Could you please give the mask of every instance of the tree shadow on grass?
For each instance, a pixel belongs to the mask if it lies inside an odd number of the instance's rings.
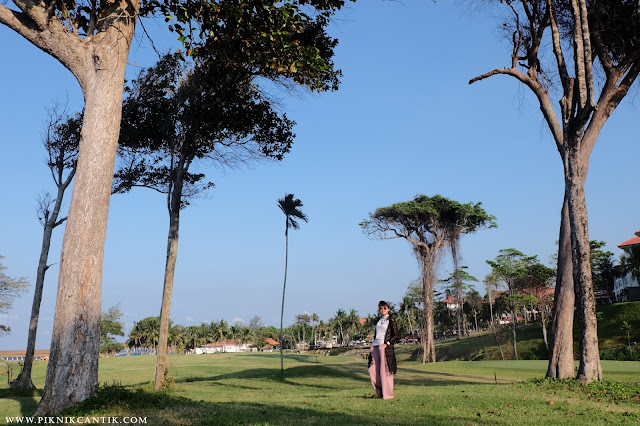
[[[23,416],[31,416],[36,411],[39,401],[39,397],[41,397],[41,391],[37,390],[27,391],[15,391],[8,389],[0,389],[0,404],[2,400],[16,400],[20,405],[20,414]]]
[[[279,369],[271,368],[262,368],[242,370],[229,373],[205,377],[196,377],[180,378],[175,380],[176,383],[201,382],[216,382],[224,380],[261,380],[284,384],[292,386],[302,386],[321,389],[335,389],[336,387],[331,385],[331,379],[344,378],[356,380],[368,380],[368,375],[365,369],[363,372],[359,372],[354,369],[344,368],[339,368],[339,366],[318,364],[320,365],[312,365],[298,366],[285,369],[284,375],[281,374]],[[313,383],[300,383],[295,380],[310,379],[314,379]]]
[[[355,363],[346,364],[331,364],[307,365],[292,367],[285,370],[284,376],[280,375],[280,370],[275,368],[261,368],[236,371],[230,373],[199,377],[177,378],[174,382],[179,383],[199,382],[208,383],[212,386],[227,386],[236,388],[253,389],[250,385],[244,386],[240,383],[230,383],[235,380],[245,380],[249,382],[257,380],[291,386],[325,390],[344,389],[344,382],[337,383],[336,380],[350,380],[363,386],[369,386],[370,380],[365,364]],[[400,366],[396,378],[398,384],[420,386],[445,386],[491,384],[492,382],[488,377],[462,376],[454,373],[434,372],[415,369]]]
[[[421,386],[444,386],[467,385],[476,385],[497,384],[492,380],[483,376],[466,376],[463,378],[460,374],[409,369],[399,369],[399,374],[396,374],[397,383],[408,385]],[[513,381],[509,381],[500,380],[497,385],[511,384]],[[409,373],[415,377],[408,378],[402,374],[404,372]],[[419,378],[414,376],[419,374]]]
[[[146,417],[146,424],[157,425],[225,425],[232,424],[255,425],[362,425],[381,424],[381,414],[384,413],[386,401],[373,400],[353,409],[344,406],[343,398],[336,398],[335,405],[325,399],[320,407],[316,396],[310,396],[308,400],[297,402],[285,401],[272,403],[236,402],[217,402],[197,401],[167,392],[156,392],[139,389],[131,390],[114,385],[101,388],[97,395],[59,414],[69,416],[127,416],[139,418]],[[450,419],[427,414],[418,417],[412,416],[383,421],[383,424],[436,424]],[[463,423],[478,422],[475,418],[469,416],[455,419]]]

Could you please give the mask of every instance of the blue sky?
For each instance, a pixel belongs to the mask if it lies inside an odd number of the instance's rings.
[[[563,190],[561,161],[534,99],[512,79],[501,75],[469,86],[468,80],[491,69],[509,65],[509,47],[496,29],[501,24],[494,10],[470,10],[460,3],[418,1],[400,2],[361,1],[342,12],[330,30],[340,41],[334,62],[345,73],[339,92],[318,94],[275,92],[288,116],[297,122],[294,150],[281,163],[261,163],[233,170],[203,164],[203,169],[216,186],[207,199],[200,199],[182,213],[179,253],[171,314],[175,323],[190,325],[223,318],[231,323],[258,315],[268,324],[278,325],[284,263],[284,219],[275,202],[289,192],[302,200],[310,222],[291,234],[285,322],[290,324],[297,313],[314,312],[326,321],[338,308],[355,309],[362,315],[375,311],[378,299],[398,302],[419,272],[409,245],[403,241],[372,241],[363,234],[357,224],[376,208],[411,199],[415,194],[442,195],[463,202],[482,201],[486,210],[497,217],[498,228],[462,237],[461,252],[470,273],[481,280],[490,271],[484,260],[495,257],[499,249],[513,247],[547,262],[555,249]],[[0,252],[11,276],[28,276],[33,283],[43,234],[35,214],[36,194],[53,190],[40,137],[50,102],[69,96],[71,109],[81,109],[82,97],[76,80],[61,65],[4,27],[0,27],[0,50],[5,61],[0,70],[0,144],[3,160],[0,170]],[[127,329],[137,320],[160,313],[168,221],[164,197],[152,191],[138,190],[112,198],[106,245],[103,280],[103,310],[120,302]],[[605,240],[617,257],[621,252],[615,245],[631,237],[638,228],[637,163],[640,153],[636,86],[603,129],[592,156],[586,188],[591,239]],[[37,348],[48,348],[53,319],[62,228],[55,231],[42,306]],[[1,319],[13,329],[11,335],[0,337],[0,349],[17,349],[25,347],[32,291],[16,301],[8,316]],[[133,77],[139,66],[151,66],[157,57],[138,28],[138,36],[131,51],[129,77]],[[143,22],[163,51],[176,44],[161,22]],[[451,271],[450,262],[444,261],[439,276],[446,277]]]

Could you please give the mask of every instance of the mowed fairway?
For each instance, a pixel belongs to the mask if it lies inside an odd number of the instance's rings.
[[[604,392],[600,395],[566,385],[553,383],[535,384],[531,379],[544,377],[547,361],[508,361],[442,362],[431,366],[408,360],[409,353],[399,354],[399,369],[396,378],[396,399],[387,401],[370,398],[372,391],[366,370],[366,361],[360,356],[320,356],[301,354],[287,355],[285,359],[286,376],[281,380],[279,372],[279,354],[246,354],[180,355],[169,357],[169,375],[175,383],[172,390],[159,395],[152,393],[149,383],[153,376],[155,356],[107,358],[100,360],[100,380],[104,383],[119,383],[129,390],[144,389],[130,394],[135,397],[123,402],[102,400],[97,406],[83,409],[82,414],[121,416],[147,416],[149,425],[261,424],[319,425],[364,424],[493,424],[517,425],[602,424],[638,423],[640,419],[640,403],[633,399],[617,400]],[[5,416],[33,415],[38,397],[17,397],[7,392],[5,380],[0,389],[0,421],[5,422]],[[604,361],[603,366],[607,380],[631,383],[640,382],[640,363]],[[43,387],[45,363],[36,363],[34,377],[37,388]]]

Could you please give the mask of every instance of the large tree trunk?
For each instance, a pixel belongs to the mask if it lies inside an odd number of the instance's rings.
[[[423,355],[423,363],[436,362],[436,357],[434,337],[434,329],[433,306],[432,300],[433,292],[433,284],[435,279],[434,268],[434,262],[432,254],[421,255],[420,261],[422,268],[423,294],[424,300],[424,320],[422,341]]]
[[[31,374],[34,357],[38,323],[44,283],[45,275],[48,268],[47,263],[53,229],[58,225],[57,220],[61,206],[64,193],[73,175],[70,175],[70,179],[65,182],[59,182],[55,204],[50,216],[45,218],[41,252],[38,265],[34,296],[29,327],[27,347],[23,369],[16,379],[10,385],[11,389],[17,390],[19,389],[23,390],[36,388],[32,383]]]
[[[580,158],[576,146],[572,144],[567,153],[565,164],[565,179],[568,195],[569,216],[571,227],[571,235],[573,266],[573,277],[576,288],[576,301],[580,318],[580,362],[577,379],[582,382],[589,382],[602,379],[602,373],[599,356],[595,296],[594,298],[590,261],[590,248],[588,230],[588,223],[584,185],[586,178],[587,164],[580,164],[584,157]]]
[[[121,115],[124,75],[130,39],[133,33],[134,22],[132,18],[127,25],[121,25],[111,37],[107,35],[91,47],[92,66],[80,80],[85,99],[84,123],[81,134],[77,169],[61,255],[59,280],[50,355],[43,395],[36,414],[40,415],[57,412],[89,397],[98,386],[98,362],[101,304],[101,282],[104,250],[109,204]]]
[[[552,321],[550,355],[546,377],[562,379],[574,377],[573,336],[573,327],[575,294],[573,282],[573,272],[569,218],[568,196],[565,192],[562,210],[559,238],[557,275],[554,302],[554,307]]]

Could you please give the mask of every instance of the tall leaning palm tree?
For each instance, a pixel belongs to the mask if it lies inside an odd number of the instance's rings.
[[[283,290],[281,313],[281,324],[279,337],[279,341],[281,360],[281,374],[284,374],[283,359],[283,319],[285,295],[288,263],[288,234],[289,228],[295,229],[299,229],[299,225],[298,220],[308,221],[307,217],[300,208],[304,206],[299,199],[294,198],[294,194],[285,194],[284,198],[278,200],[278,205],[279,207],[286,217],[285,236],[286,241],[285,260],[285,268]]]

